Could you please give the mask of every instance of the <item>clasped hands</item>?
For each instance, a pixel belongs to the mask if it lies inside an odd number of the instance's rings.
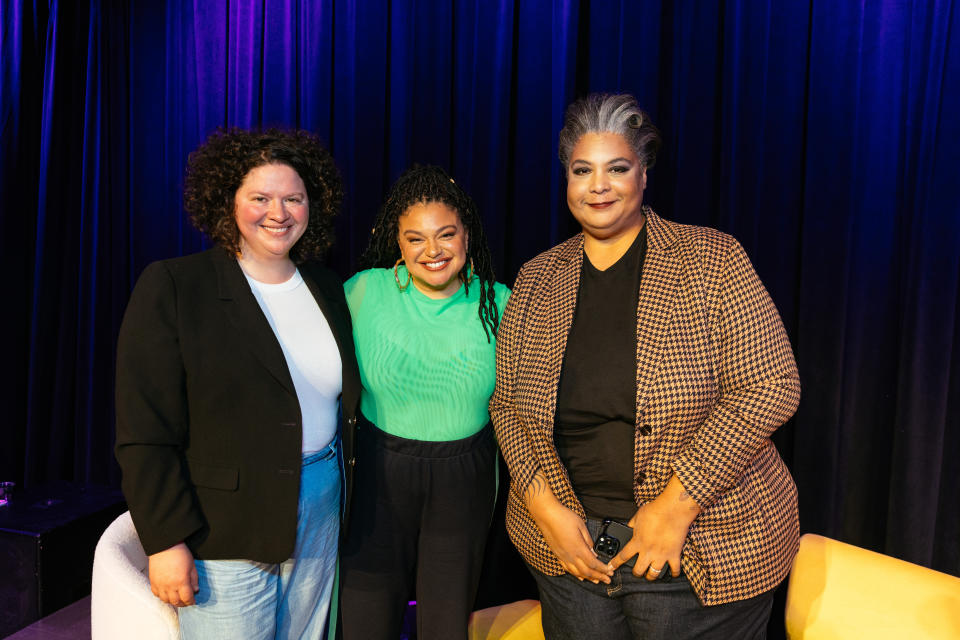
[[[690,525],[701,510],[685,491],[676,476],[672,476],[661,495],[652,501],[641,506],[628,523],[633,529],[633,536],[607,564],[599,560],[593,548],[593,542],[585,524],[576,513],[559,502],[548,488],[532,496],[528,491],[527,504],[547,543],[559,560],[564,570],[581,580],[609,584],[614,571],[631,558],[638,557],[632,572],[638,577],[644,576],[651,581],[659,578],[668,567],[674,577],[680,576],[682,551]]]

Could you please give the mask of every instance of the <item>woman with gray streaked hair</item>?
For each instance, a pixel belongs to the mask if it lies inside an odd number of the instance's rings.
[[[741,246],[726,233],[662,220],[641,199],[660,144],[660,134],[632,96],[593,94],[570,105],[559,139],[559,156],[567,174],[567,203],[583,232],[529,261],[521,270],[501,322],[497,350],[497,384],[489,409],[511,476],[506,528],[539,585],[544,628],[547,639],[608,638],[764,638],[774,589],[789,571],[799,541],[796,486],[768,436],[795,412],[800,386],[792,350],[778,313]]]
[[[561,163],[566,169],[574,148],[586,133],[610,133],[619,135],[633,150],[645,171],[653,167],[661,144],[660,133],[646,113],[639,108],[633,96],[626,94],[591,94],[586,97],[573,103],[568,107],[565,118],[565,124],[559,135],[558,154]]]

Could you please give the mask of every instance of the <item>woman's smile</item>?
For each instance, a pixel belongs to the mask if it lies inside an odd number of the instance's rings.
[[[587,203],[591,208],[598,209],[604,209],[608,208],[613,205],[616,201],[605,201],[607,202]]]
[[[636,154],[623,137],[613,133],[586,133],[577,143],[572,150],[567,177],[567,200],[570,210],[588,236],[604,240],[634,234],[643,221],[641,210],[642,196],[646,183],[646,171]]]
[[[459,274],[467,262],[467,235],[456,211],[441,202],[418,202],[411,206],[398,219],[398,242],[405,265],[415,287],[430,298],[443,298],[452,295],[460,288]]]
[[[435,271],[440,271],[444,269],[450,263],[450,259],[447,258],[442,260],[433,262],[422,263],[428,270]]]

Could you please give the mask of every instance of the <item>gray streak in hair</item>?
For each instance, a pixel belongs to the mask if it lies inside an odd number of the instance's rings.
[[[586,133],[614,133],[622,136],[634,151],[645,169],[653,168],[661,142],[660,134],[646,113],[640,109],[635,98],[628,94],[600,94],[596,93],[577,100],[569,105],[566,111],[564,125],[559,135],[558,150],[559,158],[565,169],[569,164],[571,154],[576,144]]]

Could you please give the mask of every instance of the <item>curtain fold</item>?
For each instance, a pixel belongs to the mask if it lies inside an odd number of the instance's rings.
[[[348,276],[363,251],[374,215],[389,184],[414,161],[444,165],[480,205],[500,278],[509,284],[524,261],[577,231],[565,205],[564,178],[555,154],[565,105],[589,91],[631,91],[664,133],[664,149],[650,174],[646,200],[665,218],[729,231],[743,243],[780,310],[797,353],[804,389],[800,412],[774,437],[800,488],[801,527],[956,574],[960,573],[960,310],[960,200],[955,195],[960,166],[960,10],[953,0],[887,0],[871,3],[729,1],[689,3],[571,0],[418,2],[406,0],[171,0],[165,4],[10,0],[0,5],[0,200],[5,230],[0,239],[10,307],[1,324],[13,374],[0,392],[6,412],[0,479],[34,484],[63,478],[114,484],[119,480],[111,449],[114,340],[129,291],[145,264],[207,246],[183,215],[181,194],[186,157],[215,127],[276,125],[309,128],[328,143],[345,179],[346,197],[330,265]]]

